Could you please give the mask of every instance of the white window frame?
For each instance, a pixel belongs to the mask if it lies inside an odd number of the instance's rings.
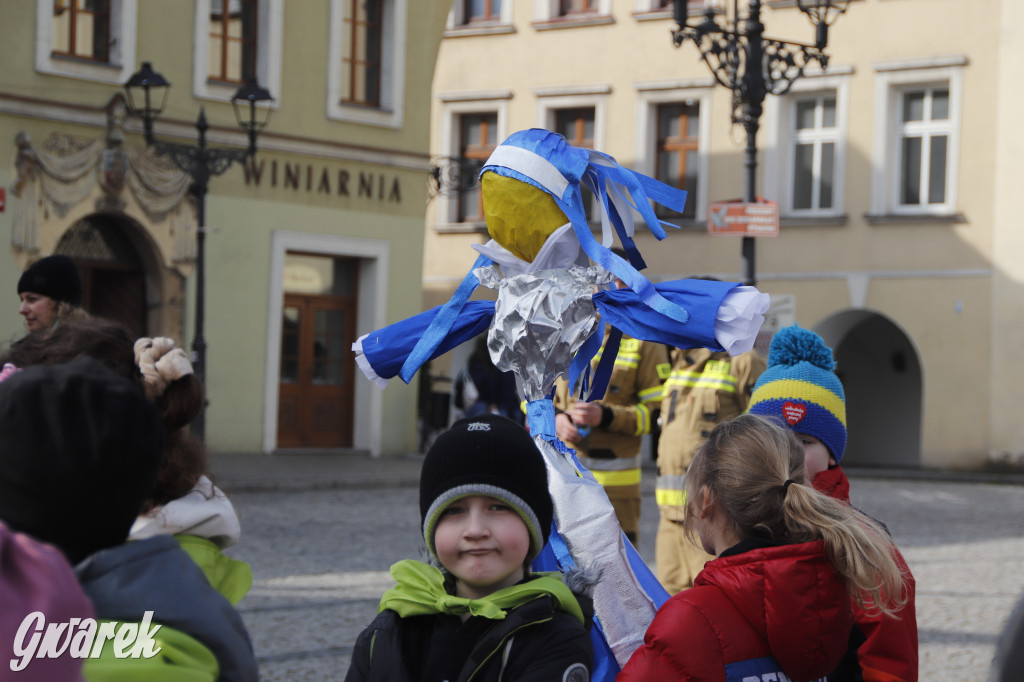
[[[281,90],[282,37],[283,17],[283,0],[259,0],[258,9],[256,76],[260,85],[267,89],[276,100],[272,105],[275,109],[280,102]],[[193,61],[193,93],[196,98],[217,101],[228,102],[238,89],[238,85],[209,82],[209,32],[210,0],[195,0],[195,45]]]
[[[597,86],[593,88],[584,87],[575,89],[535,90],[537,97],[537,126],[554,132],[557,112],[564,109],[592,108],[594,112],[594,131],[593,148],[597,150],[605,149],[607,94],[610,90],[610,86]],[[595,197],[590,213],[592,225],[600,225],[600,207]]]
[[[553,91],[534,91],[537,98],[536,120],[539,127],[554,131],[557,110],[581,108],[593,108],[595,113],[594,126],[594,148],[600,150],[605,148],[607,93],[611,91],[608,86],[598,86],[593,92],[583,91],[574,93]]]
[[[762,196],[779,202],[781,216],[795,218],[838,218],[845,214],[845,173],[848,149],[850,86],[853,67],[830,67],[827,75],[820,72],[812,72],[795,82],[786,96],[766,98],[765,107],[764,169],[761,174]],[[833,189],[833,206],[828,209],[794,209],[792,191],[795,168],[795,100],[833,92],[836,100],[836,112]]]
[[[453,0],[450,12],[447,20],[446,29],[451,30],[467,29],[478,26],[485,26],[488,24],[467,24],[465,15],[464,0]],[[514,0],[503,0],[499,19],[494,23],[503,25],[507,25],[512,23]]]
[[[535,0],[535,20],[543,22],[558,20],[561,18],[560,11],[560,0]],[[611,14],[612,0],[598,0],[597,16],[607,16]]]
[[[637,106],[637,129],[635,145],[636,170],[655,178],[656,168],[656,149],[658,135],[657,122],[658,105],[676,103],[697,104],[699,120],[698,127],[698,188],[695,197],[687,196],[687,202],[696,201],[694,222],[706,223],[710,179],[709,168],[711,137],[711,109],[713,86],[709,80],[700,79],[691,83],[638,85]]]
[[[53,0],[37,0],[36,43],[35,67],[37,72],[104,83],[122,85],[135,71],[137,28],[137,0],[110,0],[110,44],[107,63],[91,62],[70,58],[52,56],[53,14]]]
[[[501,144],[508,135],[508,110],[511,93],[504,91],[491,93],[464,93],[457,99],[443,100],[441,115],[440,155],[458,158],[460,151],[460,117],[465,114],[496,113],[497,119],[496,144]],[[437,218],[440,226],[463,228],[484,225],[473,223],[460,223],[458,212],[458,195],[437,197],[444,200],[439,203]]]
[[[341,103],[343,71],[343,59],[347,49],[347,36],[343,28],[345,5],[349,0],[330,0],[329,36],[326,91],[327,95],[327,115],[328,119],[399,129],[403,124],[405,81],[407,0],[385,0],[382,31],[381,100],[379,109]]]
[[[635,12],[640,13],[663,12],[671,15],[673,12],[673,7],[664,8],[660,7],[659,0],[635,0]]]
[[[962,131],[963,68],[967,63],[966,57],[954,56],[874,64],[876,80],[875,126],[871,212],[875,215],[930,216],[951,216],[957,214],[959,160]],[[903,93],[912,88],[948,86],[949,95],[946,194],[945,203],[905,206],[898,203],[902,170],[900,145],[902,124],[900,115]]]

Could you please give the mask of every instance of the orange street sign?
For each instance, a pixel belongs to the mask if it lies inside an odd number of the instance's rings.
[[[708,214],[708,233],[714,235],[732,235],[766,237],[777,237],[779,233],[779,208],[777,202],[764,200],[754,203],[735,201],[710,202]]]

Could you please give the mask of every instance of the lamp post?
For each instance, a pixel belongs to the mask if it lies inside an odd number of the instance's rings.
[[[270,108],[258,107],[256,103],[273,101],[273,96],[253,78],[237,90],[231,100],[239,126],[248,133],[248,147],[243,149],[208,148],[206,141],[206,133],[209,127],[202,106],[195,124],[198,134],[198,143],[194,145],[154,140],[153,121],[163,110],[170,83],[147,62],[143,62],[141,67],[125,84],[129,112],[143,119],[145,142],[157,154],[166,156],[181,170],[191,177],[190,193],[195,197],[197,214],[195,271],[196,277],[195,325],[193,345],[195,375],[205,384],[205,364],[206,345],[204,334],[205,272],[205,202],[210,178],[222,174],[235,162],[244,163],[255,154],[257,133],[267,125]],[[205,401],[192,425],[192,431],[200,440],[205,438]]]
[[[695,44],[718,83],[732,91],[732,122],[741,124],[746,131],[744,202],[756,202],[757,136],[765,98],[768,94],[780,95],[785,94],[811,61],[815,61],[825,70],[829,57],[824,51],[827,45],[829,27],[847,8],[849,0],[796,0],[797,7],[809,17],[816,30],[814,45],[765,37],[760,15],[762,0],[749,0],[745,17],[740,17],[739,0],[733,0],[731,12],[716,1],[706,0],[703,20],[690,26],[687,0],[674,0],[674,17],[678,27],[672,34],[676,48],[689,39]],[[756,285],[755,246],[754,237],[745,236],[741,239],[744,284]]]

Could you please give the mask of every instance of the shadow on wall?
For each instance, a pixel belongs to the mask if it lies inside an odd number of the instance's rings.
[[[846,392],[848,441],[843,463],[850,466],[917,468],[921,463],[922,379],[921,366],[917,352],[908,336],[889,318],[879,313],[866,310],[845,310],[831,315],[817,325],[815,330],[835,352],[837,372]]]

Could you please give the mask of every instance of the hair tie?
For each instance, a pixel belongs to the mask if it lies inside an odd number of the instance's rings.
[[[787,479],[783,485],[784,498],[787,493],[788,493],[788,489],[790,485],[791,485],[796,482],[792,479]]]
[[[159,398],[164,392],[169,384],[185,376],[193,373],[193,368],[184,351],[176,346],[172,339],[164,337],[139,338],[134,345],[136,363],[142,375],[146,394],[152,400]]]

